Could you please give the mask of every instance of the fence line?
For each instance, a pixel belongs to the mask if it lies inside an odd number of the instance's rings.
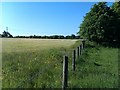
[[[82,41],[82,44],[78,46],[74,51],[73,49],[72,58],[72,70],[75,71],[75,67],[76,69],[75,65],[76,66],[75,64],[76,60],[80,58],[80,56],[85,48],[85,41]],[[61,81],[65,83],[63,84],[62,82],[62,88],[64,89],[68,87],[67,84],[68,81],[65,81],[68,80],[68,71],[64,72],[66,71],[63,71],[63,81]],[[68,69],[68,58],[66,55],[63,59],[63,70],[69,70]],[[66,60],[66,58],[67,58],[67,59]],[[65,69],[65,68],[66,68],[67,69]],[[66,74],[66,75],[65,76],[65,74]],[[67,79],[65,79],[65,78],[66,78]]]

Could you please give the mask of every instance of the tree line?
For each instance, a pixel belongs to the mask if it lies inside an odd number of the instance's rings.
[[[13,37],[9,32],[5,31],[1,34],[0,33],[0,37],[7,38],[32,38],[45,39],[79,39],[80,37],[81,36],[77,36],[73,34],[65,36],[61,35],[58,35],[46,36],[47,35],[43,36],[32,35],[30,36],[15,36]]]
[[[65,36],[61,35],[56,35],[48,36],[44,35],[46,36],[40,36],[34,35],[32,36],[33,35],[29,36],[16,36],[13,38],[32,38],[45,39],[79,39],[80,37],[81,36],[76,36],[73,34]]]
[[[0,37],[12,38],[14,36],[9,33],[10,32],[5,31],[1,34],[0,33]]]
[[[86,15],[80,26],[80,29],[78,33],[81,37],[86,39],[90,41],[93,41],[98,43],[105,42],[120,42],[120,29],[119,31],[120,27],[120,1],[114,3],[110,6],[108,6],[106,2],[98,2],[98,3],[93,5],[93,6],[87,14],[86,12]]]

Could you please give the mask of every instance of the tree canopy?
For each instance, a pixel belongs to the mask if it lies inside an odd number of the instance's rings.
[[[82,37],[91,41],[100,42],[107,41],[111,42],[112,41],[119,41],[120,37],[118,39],[118,36],[120,36],[119,30],[120,26],[119,27],[120,23],[120,2],[115,2],[111,7],[107,6],[107,3],[105,2],[100,2],[96,4],[94,4],[94,5],[91,9],[86,15],[84,18],[84,19],[81,25],[80,26],[80,31],[78,32],[80,36],[81,37]]]
[[[8,37],[6,38],[11,37],[9,38],[13,37],[9,32],[5,31],[4,31],[1,36],[4,37]]]

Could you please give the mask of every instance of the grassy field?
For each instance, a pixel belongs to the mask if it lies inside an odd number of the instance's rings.
[[[53,40],[45,39],[2,39],[2,59],[3,79],[3,88],[8,88],[25,87],[25,88],[32,87],[36,88],[43,87],[55,87],[53,88],[61,87],[62,71],[62,65],[63,55],[68,54],[66,55],[70,54],[70,49],[73,44],[75,44],[76,40],[57,40],[51,39]]]
[[[80,44],[82,42],[75,40],[59,40],[39,39],[2,39],[2,73],[3,77],[2,78],[3,84],[3,88],[14,88],[18,87],[29,88],[61,88],[62,80],[62,65],[63,55],[68,55],[69,59],[68,84],[68,88],[114,88],[118,87],[118,49],[116,48],[111,48],[100,46],[98,46],[94,44],[89,45],[83,52],[81,57],[77,60],[76,61],[76,70],[74,73],[72,70],[72,50]]]
[[[67,40],[63,39],[65,40],[61,39],[57,40],[58,39],[14,39],[10,38],[12,39],[2,39],[2,43],[3,49],[2,47],[2,52],[11,52],[9,53],[14,52],[25,52],[38,51],[47,49],[52,48],[63,48],[61,47],[67,48],[75,43],[76,40]]]

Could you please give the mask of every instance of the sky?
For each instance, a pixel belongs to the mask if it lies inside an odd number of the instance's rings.
[[[74,34],[76,35],[79,30],[79,27],[82,22],[84,18],[83,18],[93,5],[96,2],[2,2],[4,3],[0,3],[1,6],[0,11],[2,11],[2,15],[0,19],[1,19],[2,23],[0,23],[0,33],[2,33],[8,26],[8,32],[9,32],[14,36],[18,36],[18,35],[22,36],[39,35],[43,36],[44,35],[49,35],[47,36],[54,35],[65,35],[63,36]]]

